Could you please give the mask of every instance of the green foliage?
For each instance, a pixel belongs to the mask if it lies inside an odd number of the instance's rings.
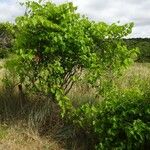
[[[96,51],[96,55],[98,56],[98,62],[92,65],[89,70],[85,76],[90,84],[97,89],[97,95],[100,95],[105,97],[110,94],[109,91],[111,92],[115,87],[114,80],[120,76],[122,72],[123,71],[129,67],[133,62],[139,52],[138,48],[133,48],[129,51],[125,44],[122,38],[130,33],[133,26],[133,24],[126,24],[122,26],[119,26],[115,24],[109,25],[104,24],[106,23],[100,23],[97,25],[95,25],[94,29],[98,28],[99,30],[93,37],[95,44],[94,50]]]
[[[135,149],[148,149],[150,142],[150,106],[149,91],[142,93],[134,88],[133,90],[121,91],[116,92],[118,93],[113,93],[113,97],[111,96],[99,104],[95,106],[91,106],[88,104],[83,105],[75,111],[71,117],[73,120],[73,122],[77,128],[81,128],[90,138],[91,145],[96,145],[96,149],[130,149],[128,150]]]
[[[32,1],[31,3],[27,3],[29,10],[26,15],[18,18],[16,22],[17,24],[18,31],[16,35],[16,48],[20,57],[18,58],[20,63],[16,69],[21,79],[29,88],[42,93],[51,95],[52,99],[58,98],[60,93],[68,93],[75,79],[79,76],[80,71],[84,66],[84,68],[89,67],[93,60],[95,56],[91,51],[90,53],[90,48],[92,41],[85,32],[86,28],[92,24],[85,18],[80,18],[79,14],[75,13],[76,8],[70,3],[63,4],[59,6],[49,2],[45,4],[41,5]]]
[[[8,23],[0,23],[0,58],[4,58],[8,56],[8,55],[12,50],[11,51],[12,47],[12,44],[14,36],[13,29],[14,28],[12,24]]]
[[[80,79],[81,71],[86,69],[90,83],[94,85],[102,75],[111,72],[114,74],[119,72],[123,68],[128,66],[132,60],[132,55],[135,55],[136,51],[135,48],[129,52],[120,39],[129,34],[133,25],[134,24],[128,24],[120,26],[115,24],[109,25],[102,23],[97,23],[88,19],[88,18],[80,16],[80,14],[76,13],[76,7],[74,7],[72,3],[66,3],[59,5],[49,2],[44,3],[28,2],[26,4],[27,8],[26,15],[16,18],[16,36],[14,49],[16,49],[16,54],[19,56],[15,58],[14,70],[20,76],[20,81],[29,89],[49,96],[52,100],[61,99],[59,103],[65,112],[66,107],[70,108],[69,99],[65,96],[70,90],[75,82]]]
[[[124,93],[121,93],[121,96],[115,98],[117,99],[112,99],[108,100],[102,104],[100,110],[102,110],[97,113],[97,120],[95,124],[95,131],[100,138],[101,139],[98,148],[103,149],[111,147],[111,148],[126,149],[144,149],[148,148],[150,137],[150,128],[149,107],[150,109],[149,97],[138,92],[131,90],[133,91],[128,91]]]

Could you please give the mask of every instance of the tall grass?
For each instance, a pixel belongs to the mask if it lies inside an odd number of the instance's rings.
[[[150,86],[150,63],[135,63],[134,65],[129,68],[129,69],[125,71],[127,72],[124,72],[123,76],[120,77],[117,81],[119,88],[123,89],[138,88],[142,91],[145,92],[143,91],[149,90]]]
[[[20,124],[14,125],[7,127],[0,127],[0,150],[39,150],[63,150],[62,145],[56,140],[49,136],[48,138],[44,137],[40,137],[38,132],[33,131],[33,130],[26,127],[23,127],[21,122],[21,126]]]
[[[122,90],[138,88],[139,90],[144,92],[150,89],[150,63],[134,63],[133,65],[129,67],[126,71],[123,72],[121,76],[115,79],[115,83],[120,90]],[[99,98],[95,97],[95,90],[94,90],[85,82],[79,82],[73,87],[68,95],[73,102],[74,106],[77,107],[83,104],[87,103],[94,104],[98,102],[101,102],[102,98],[99,94]]]
[[[59,108],[46,97],[38,95],[39,94],[33,95],[27,95],[25,96],[25,100],[22,100],[22,98],[17,88],[19,88],[12,85],[16,83],[14,83],[14,77],[10,76],[9,75],[10,84],[6,86],[7,85],[2,85],[2,81],[1,80],[0,93],[0,121],[15,119],[23,119],[27,120],[30,125],[33,125],[38,126],[38,124],[42,124],[47,121],[47,118],[51,118],[52,113],[58,115],[59,113]],[[118,85],[119,88],[123,89],[138,88],[142,91],[148,90],[150,86],[150,64],[148,63],[136,63],[128,69],[122,76],[115,81]],[[73,102],[74,106],[78,107],[79,106],[85,103],[89,103],[93,104],[95,103],[100,99],[95,99],[94,92],[94,90],[85,83],[78,82],[73,88],[68,95]],[[4,71],[3,67],[0,71],[3,72],[3,78],[4,76]],[[54,115],[56,118],[59,118]],[[52,112],[54,111],[55,113]]]
[[[40,135],[45,136],[42,138],[48,137],[60,142],[63,146],[63,147],[75,149],[87,149],[88,138],[83,135],[85,134],[80,131],[77,133],[73,126],[69,125],[64,122],[60,116],[60,111],[59,107],[46,97],[42,96],[38,94],[26,94],[23,101],[17,87],[14,82],[14,77],[10,75],[7,79],[11,80],[10,84],[5,84],[0,80],[0,120],[1,124],[5,124],[9,126],[9,125],[18,123],[25,124],[26,127],[18,127],[23,129],[27,127],[27,128],[31,128],[35,130]],[[120,89],[127,89],[138,88],[142,91],[150,90],[150,63],[136,63],[128,69],[122,76],[115,81]],[[95,99],[94,92],[95,92],[87,83],[79,82],[72,89],[68,95],[73,102],[74,106],[78,107],[86,103],[96,104],[99,99]],[[8,144],[7,140],[11,141],[10,137],[14,136],[14,138],[20,137],[21,141],[17,141],[21,142],[26,138],[20,132],[15,133],[14,128],[6,130],[3,127],[4,132],[1,132],[0,136],[6,137],[8,131],[9,132],[13,133],[2,140],[3,146]],[[5,71],[1,66],[0,72],[2,72],[1,77],[5,77]],[[44,150],[43,146],[46,142],[44,141],[39,147]],[[32,134],[32,136],[35,136],[39,138],[37,134]],[[16,146],[12,141],[11,145],[15,147]],[[35,145],[39,142],[35,140],[37,142],[31,144]],[[30,143],[29,141],[24,144]],[[18,144],[16,148],[18,148]],[[30,140],[30,134],[29,137]],[[42,139],[39,140],[42,141]],[[79,139],[80,136],[80,141]]]

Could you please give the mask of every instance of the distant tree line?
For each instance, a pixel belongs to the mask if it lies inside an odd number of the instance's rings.
[[[138,56],[137,61],[144,62],[150,62],[150,38],[132,38],[130,39],[124,39],[126,43],[128,48],[131,49],[136,47],[139,48],[140,54]]]
[[[14,28],[14,25],[10,23],[0,23],[0,58],[4,58],[8,56],[8,53],[9,55],[12,51],[12,44],[14,37],[14,33],[12,29]]]

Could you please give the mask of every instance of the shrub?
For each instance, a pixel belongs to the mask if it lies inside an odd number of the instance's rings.
[[[4,58],[8,56],[12,50],[11,51],[12,46],[12,42],[14,37],[13,29],[13,25],[9,23],[0,23],[0,58]]]
[[[150,112],[150,101],[146,94],[142,94],[136,91],[132,90],[121,94],[118,98],[118,96],[114,99],[110,99],[103,103],[99,109],[98,113],[96,118],[97,120],[94,126],[96,132],[100,139],[100,144],[99,142],[98,148],[103,149],[107,148],[134,149],[146,149],[150,143],[150,116],[149,118]]]
[[[73,118],[73,123],[75,124],[76,128],[80,128],[84,131],[86,135],[90,137],[90,145],[96,145],[96,149],[148,149],[150,145],[150,98],[149,100],[150,93],[148,92],[144,93],[144,94],[139,91],[135,89],[134,90],[130,90],[122,92],[114,93],[112,98],[110,95],[109,99],[105,100],[96,106],[91,106],[88,104],[82,106],[76,110],[71,118]]]

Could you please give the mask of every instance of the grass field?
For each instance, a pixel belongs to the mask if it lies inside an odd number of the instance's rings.
[[[4,116],[6,117],[1,120],[0,129],[0,150],[61,150],[66,149],[66,143],[68,143],[68,138],[70,141],[72,149],[79,150],[85,150],[85,146],[80,146],[83,144],[77,144],[77,141],[71,141],[68,134],[69,130],[64,131],[65,128],[59,117],[56,112],[52,113],[55,115],[50,115],[48,123],[47,127],[44,132],[47,134],[42,134],[35,128],[31,128],[30,123],[31,120],[28,118],[31,116],[31,112],[26,114],[24,117],[24,113],[27,106],[30,111],[33,109],[31,104],[27,102],[26,107],[22,107],[16,102],[19,100],[18,97],[12,94],[11,93],[7,94],[0,90],[0,108],[5,110],[1,111],[0,118]],[[117,81],[121,89],[122,88],[131,88],[136,85],[141,86],[144,91],[143,83],[145,83],[145,88],[150,85],[150,63],[136,63],[128,69],[121,78],[120,77]],[[92,95],[89,90],[83,88],[82,84],[80,87],[74,87],[70,94],[71,99],[76,99],[76,102],[79,103],[83,100],[84,102],[91,100]],[[43,104],[40,108],[34,105],[34,110],[36,110],[37,115],[42,110],[49,110],[48,105]],[[4,77],[4,67],[3,69],[4,62],[0,62],[0,78]],[[2,82],[0,82],[1,86],[2,88]],[[11,108],[14,107],[14,109]]]

